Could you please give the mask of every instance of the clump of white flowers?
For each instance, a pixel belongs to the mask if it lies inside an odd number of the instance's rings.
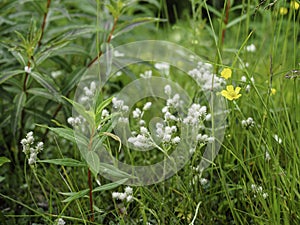
[[[198,62],[197,68],[194,69],[188,72],[189,75],[196,80],[197,83],[202,86],[203,91],[208,90],[213,90],[211,89],[218,90],[222,87],[221,86],[225,84],[225,79],[219,77],[212,73],[212,69],[213,69],[211,64],[200,62]]]
[[[113,192],[112,194],[112,198],[117,200],[124,201],[129,202],[133,201],[133,189],[131,187],[127,186],[124,190],[124,192]]]
[[[30,72],[31,74],[32,68],[28,66],[27,66],[25,66],[24,69],[25,72],[29,74]]]
[[[245,89],[247,93],[249,93],[251,89],[251,85],[254,85],[255,81],[254,77],[251,77],[249,81],[246,77],[247,76],[242,76],[241,78],[241,82],[246,84],[246,85]]]
[[[92,81],[89,86],[85,86],[83,89],[83,95],[80,97],[79,101],[83,104],[87,103],[92,101],[94,96],[95,96],[97,88],[96,82],[94,81]]]
[[[143,78],[147,79],[148,77],[148,79],[152,77],[152,70],[148,70],[148,71],[143,72],[145,73],[140,74],[140,77]]]
[[[155,63],[154,67],[160,71],[165,75],[167,76],[169,75],[170,65],[170,64],[163,62],[158,62],[160,63]]]
[[[251,44],[245,47],[245,48],[247,52],[255,52],[256,50],[256,46],[253,44]]]
[[[61,218],[60,218],[57,220],[56,221],[55,225],[64,225],[67,223]]]
[[[258,197],[256,196],[262,196],[265,200],[268,196],[268,193],[264,192],[262,186],[257,185],[255,184],[251,184],[251,188],[253,193],[254,193],[254,198]]]
[[[38,142],[34,148],[34,141],[33,132],[31,131],[27,133],[26,138],[24,138],[21,140],[22,148],[23,146],[23,151],[25,154],[28,160],[28,164],[31,165],[35,164],[37,159],[37,155],[43,150],[44,144],[43,142]]]
[[[255,123],[252,117],[248,117],[246,120],[242,120],[242,122],[241,122],[243,127],[247,129],[249,129],[253,127],[254,127]]]

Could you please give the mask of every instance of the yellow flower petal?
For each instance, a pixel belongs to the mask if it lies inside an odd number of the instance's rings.
[[[224,68],[221,72],[221,77],[222,77],[227,80],[227,79],[231,77],[232,73],[232,70],[229,68]]]
[[[295,1],[291,1],[290,6],[292,9],[298,10],[299,8],[299,3]]]
[[[226,85],[226,90],[222,90],[221,93],[221,95],[231,101],[231,100],[238,99],[240,96],[241,98],[241,94],[239,94],[239,93],[241,89],[240,87],[236,87],[234,91],[234,89],[233,85],[228,85],[227,87]]]
[[[280,7],[279,12],[281,15],[286,15],[288,13],[288,9],[284,7]]]
[[[227,86],[226,87],[227,91],[229,92],[234,91],[234,89],[233,85],[229,85]]]

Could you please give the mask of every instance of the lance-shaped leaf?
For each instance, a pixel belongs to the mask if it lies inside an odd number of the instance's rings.
[[[11,117],[12,120],[11,123],[12,132],[15,136],[16,131],[18,127],[18,124],[20,124],[21,116],[22,111],[26,101],[26,94],[23,92],[19,92],[21,93],[17,94],[14,100],[14,109],[12,113],[13,113]]]
[[[93,151],[88,151],[86,155],[86,161],[92,173],[96,176],[98,173],[100,169],[100,160],[98,155]]]
[[[40,163],[47,163],[57,165],[71,167],[85,167],[86,165],[86,164],[80,161],[70,158],[65,158],[61,159],[57,159],[41,160],[37,161]]]
[[[7,71],[1,72],[0,77],[0,84],[1,84],[7,80],[19,74],[21,74],[25,73],[24,70],[15,70],[13,71]]]

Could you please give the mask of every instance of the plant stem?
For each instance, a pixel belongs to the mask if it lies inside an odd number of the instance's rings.
[[[89,168],[88,170],[88,176],[89,192],[89,199],[91,214],[90,221],[93,222],[94,222],[94,216],[93,203],[93,199],[92,192],[93,188],[92,185],[91,172]]]
[[[51,2],[51,0],[47,0],[46,13],[45,11],[44,16],[41,29],[42,31],[41,30],[41,35],[38,42],[37,47],[40,47],[41,46],[41,42],[44,34],[44,31],[46,23],[47,17]]]
[[[221,43],[223,46],[225,37],[226,29],[226,25],[228,24],[229,16],[230,4],[230,0],[227,0],[226,8],[225,12],[225,16],[224,21],[225,26],[222,30],[222,41]]]

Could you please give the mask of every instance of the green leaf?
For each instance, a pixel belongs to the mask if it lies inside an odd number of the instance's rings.
[[[37,72],[31,72],[30,75],[32,77],[42,86],[48,90],[51,93],[58,99],[60,99],[60,94],[59,96],[58,88],[57,88],[55,83],[52,78],[49,77],[51,76],[46,76],[41,74]]]
[[[103,173],[109,174],[111,176],[117,178],[121,178],[119,179],[123,178],[125,179],[132,178],[136,178],[136,177],[125,172],[121,170],[120,170],[114,166],[110,164],[102,163],[100,165],[100,174]]]
[[[83,197],[87,194],[88,194],[89,190],[90,189],[86,189],[78,192],[61,192],[59,193],[66,196],[70,196],[61,202],[67,203],[65,202],[70,202]]]
[[[23,70],[16,70],[12,71],[5,71],[0,74],[0,84],[1,84],[7,80],[19,74],[23,74],[26,72]]]
[[[17,129],[20,122],[21,116],[22,111],[26,101],[26,95],[23,91],[15,96],[14,103],[14,108],[13,113],[11,119],[12,119],[11,126],[13,135],[15,135]]]
[[[4,179],[5,181],[5,177],[1,176],[0,177],[0,184]],[[1,218],[1,217],[0,216],[0,218]]]
[[[133,29],[138,26],[140,26],[148,23],[157,22],[165,22],[168,20],[157,18],[149,17],[145,17],[143,18],[138,18],[133,20],[129,22],[125,22],[119,26],[114,35],[114,38]]]
[[[243,15],[239,17],[238,17],[235,19],[234,19],[226,25],[226,29],[227,29],[242,21],[243,20],[245,20],[247,18],[248,14],[244,14],[246,15]]]
[[[47,163],[56,165],[72,167],[86,167],[86,164],[80,161],[70,158],[65,158],[61,159],[57,159],[41,160],[37,161],[40,163]]]
[[[4,163],[8,163],[11,162],[8,158],[4,157],[0,157],[0,165],[1,167]]]
[[[86,110],[83,105],[80,104],[68,98],[63,96],[61,97],[71,103],[77,112],[79,114],[84,117],[89,124],[90,126],[94,126],[95,128],[95,116],[93,112],[89,111]]]
[[[47,127],[46,125],[46,129],[47,128],[59,135],[59,136],[68,140],[74,143],[77,143],[81,145],[82,146],[88,146],[88,141],[86,137],[79,134],[76,134],[76,138],[74,135],[74,130],[70,128],[64,127],[66,128],[61,128]]]
[[[115,182],[103,185],[94,189],[93,188],[93,193],[96,192],[110,190],[115,188],[125,183],[128,179],[126,178]]]
[[[91,171],[95,176],[99,173],[100,165],[100,160],[98,155],[93,151],[88,151],[86,155],[86,160],[89,167]]]
[[[32,89],[28,89],[27,92],[33,95],[42,97],[53,101],[57,101],[57,100],[53,95],[43,88],[30,88]]]

